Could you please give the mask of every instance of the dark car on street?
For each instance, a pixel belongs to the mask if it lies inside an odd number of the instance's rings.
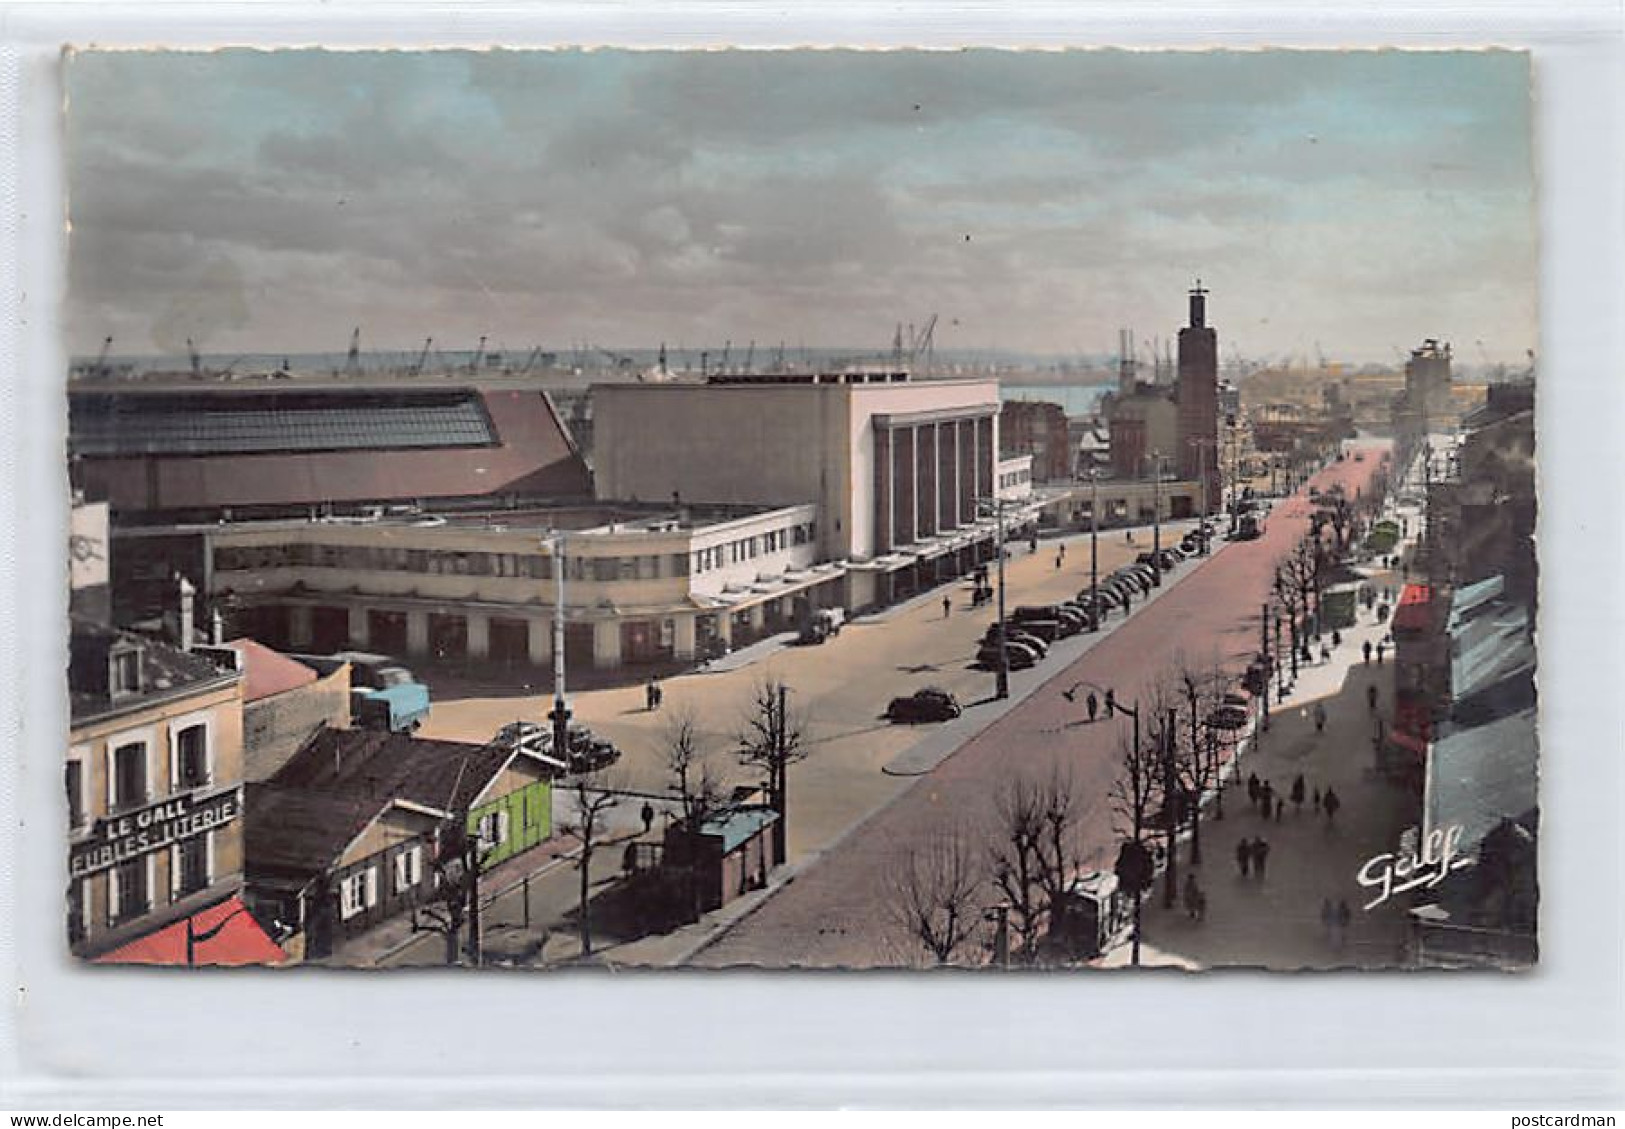
[[[1025,670],[1037,664],[1040,654],[1020,640],[1012,639],[1005,644],[1007,664],[1011,670]],[[1000,663],[998,642],[992,642],[983,645],[977,652],[977,665],[989,670],[996,670]]]
[[[887,707],[885,717],[894,723],[914,723],[951,720],[961,715],[962,709],[952,693],[933,687],[918,690],[909,696],[894,698]]]

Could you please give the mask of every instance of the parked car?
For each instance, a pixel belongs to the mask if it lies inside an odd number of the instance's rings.
[[[332,661],[347,662],[351,669],[351,718],[353,724],[366,728],[385,729],[396,732],[412,732],[419,728],[430,712],[430,695],[428,687],[417,680],[410,670],[389,656],[352,651],[337,653],[329,657]]]
[[[1013,671],[1024,671],[1031,666],[1037,666],[1039,653],[1015,638],[1004,642],[1004,659]],[[999,643],[985,643],[977,653],[977,665],[995,672],[999,665]]]
[[[815,611],[805,619],[801,627],[798,639],[802,644],[818,644],[833,636],[838,635],[845,621],[845,613],[843,609],[835,608],[823,608]]]
[[[519,721],[503,726],[493,738],[492,743],[503,747],[520,749],[535,758],[556,775],[567,775],[571,770],[568,762],[552,755],[552,735],[550,727],[527,721]]]
[[[1024,629],[1025,625],[1011,625],[1006,626],[1006,636],[1008,640],[1022,644],[1035,652],[1035,657],[1042,658],[1047,654],[1048,642],[1040,636]],[[983,646],[997,645],[998,637],[998,625],[994,624],[983,637]]]
[[[1057,619],[1046,620],[1032,620],[1024,621],[1020,626],[1022,631],[1035,636],[1047,643],[1052,643],[1063,635],[1062,623]]]
[[[963,711],[952,693],[933,687],[928,687],[916,691],[910,695],[892,699],[887,708],[885,715],[893,723],[913,723],[950,720],[959,716]]]

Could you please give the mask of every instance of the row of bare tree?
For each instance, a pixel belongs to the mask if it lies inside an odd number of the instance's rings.
[[[1064,942],[1048,943],[1064,928],[1074,885],[1100,856],[1087,848],[1098,806],[1088,803],[1070,769],[1056,765],[1045,771],[1018,772],[995,791],[989,817],[979,826],[962,819],[900,854],[885,893],[891,925],[904,939],[905,956],[939,965],[984,963],[989,949],[994,963],[1028,965],[1069,958]],[[1215,724],[1234,681],[1216,658],[1201,664],[1180,656],[1146,686],[1136,705],[1116,704],[1125,721],[1115,749],[1114,775],[1104,797],[1113,835],[1122,855],[1143,852],[1148,869],[1137,875],[1133,866],[1116,865],[1122,892],[1134,902],[1134,960],[1138,960],[1140,903],[1157,865],[1164,871],[1164,904],[1171,907],[1178,894],[1178,845],[1188,839],[1188,865],[1201,866],[1201,820],[1207,801],[1221,819],[1220,770],[1234,751],[1235,728]]]

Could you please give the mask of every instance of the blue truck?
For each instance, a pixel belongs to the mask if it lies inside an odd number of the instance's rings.
[[[325,658],[328,663],[348,663],[351,668],[351,721],[356,726],[402,732],[414,732],[428,716],[430,709],[430,695],[428,687],[416,679],[412,672],[397,660],[388,656],[364,652],[339,652]]]

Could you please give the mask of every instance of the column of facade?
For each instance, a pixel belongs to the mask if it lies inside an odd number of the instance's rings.
[[[674,617],[674,658],[681,660],[690,660],[696,656],[697,648],[696,616],[692,614],[681,614]]]
[[[413,609],[406,613],[407,639],[407,651],[413,655],[422,655],[429,653],[429,620],[427,611]]]
[[[529,660],[532,664],[544,665],[552,662],[552,642],[553,634],[551,618],[528,618],[527,623]]]
[[[976,519],[976,502],[974,420],[960,420],[955,423],[956,453],[958,459],[959,511],[961,524],[973,524]]]
[[[289,606],[289,641],[295,650],[306,650],[312,645],[313,629],[313,610],[311,606],[297,604]]]
[[[935,444],[937,451],[937,493],[938,527],[940,531],[950,531],[958,526],[958,489],[955,424],[951,421],[946,424],[940,423],[934,425],[936,431]]]
[[[916,427],[917,440],[918,510],[918,532],[921,537],[934,536],[938,531],[938,458],[936,446],[936,423]]]
[[[611,669],[621,666],[621,625],[617,619],[597,620],[593,624],[593,637],[594,667],[600,669]]]
[[[348,621],[348,637],[351,648],[363,650],[368,647],[370,638],[368,610],[362,606],[351,606],[347,609]]]
[[[481,659],[489,657],[490,650],[489,641],[489,616],[486,612],[471,611],[466,614],[467,640],[467,654],[472,659]]]
[[[897,510],[897,500],[894,496],[897,489],[897,475],[892,464],[894,442],[891,427],[875,427],[874,432],[874,551],[878,557],[883,552],[889,552],[895,540],[892,528],[892,516]]]

